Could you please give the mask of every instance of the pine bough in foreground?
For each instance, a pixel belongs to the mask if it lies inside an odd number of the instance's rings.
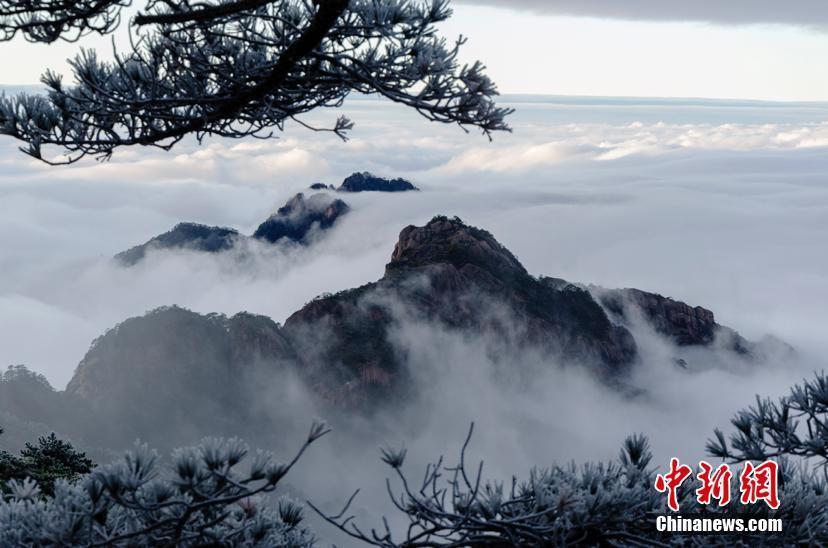
[[[143,446],[126,455],[123,461],[97,470],[76,484],[60,481],[56,483],[54,497],[42,498],[37,484],[30,479],[10,482],[11,497],[0,503],[0,546],[252,546],[304,547],[313,545],[314,539],[303,523],[302,507],[283,499],[273,509],[262,498],[272,492],[297,461],[309,445],[328,432],[326,426],[314,424],[304,444],[290,463],[282,464],[274,463],[269,455],[261,453],[253,456],[249,471],[240,474],[239,466],[250,450],[241,441],[209,439],[197,447],[179,450],[174,453],[170,474],[163,477],[155,454]]]
[[[587,545],[591,546],[828,545],[828,488],[826,484],[828,425],[828,379],[824,374],[793,388],[791,395],[775,403],[760,399],[756,407],[738,413],[732,422],[736,428],[729,447],[719,430],[708,446],[710,453],[733,462],[777,457],[780,464],[780,509],[772,512],[763,505],[726,507],[746,518],[771,517],[783,519],[783,533],[746,535],[665,534],[655,531],[655,516],[666,514],[665,497],[653,489],[656,474],[646,438],[634,435],[626,440],[617,462],[562,466],[533,470],[525,482],[506,485],[482,480],[483,464],[470,471],[465,459],[471,431],[461,451],[458,466],[446,466],[441,459],[427,468],[421,484],[414,485],[403,471],[406,451],[383,451],[383,461],[392,468],[399,485],[397,492],[387,480],[392,507],[409,523],[403,530],[392,530],[384,517],[381,529],[362,529],[348,513],[353,497],[341,512],[333,516],[310,504],[317,513],[358,543],[386,548],[440,546],[469,547]],[[56,482],[54,497],[41,498],[38,486],[30,480],[9,482],[12,495],[0,503],[0,546],[39,546],[70,545],[93,546],[312,546],[316,539],[302,523],[302,507],[286,501],[270,507],[260,498],[273,491],[311,443],[328,432],[324,426],[314,425],[304,445],[289,464],[276,464],[265,454],[255,456],[249,472],[241,475],[237,469],[249,450],[237,440],[206,440],[201,446],[175,452],[170,477],[161,477],[154,455],[144,448],[128,455],[123,462],[95,471],[74,486],[63,480]],[[694,486],[687,484],[678,493],[683,514],[708,512],[714,518],[721,510],[697,505]],[[790,457],[802,457],[795,466]]]
[[[457,466],[446,466],[441,459],[427,467],[422,482],[416,485],[402,472],[406,451],[383,451],[383,461],[392,468],[398,480],[399,490],[395,493],[389,480],[388,491],[394,506],[408,520],[408,527],[401,536],[390,528],[384,517],[382,529],[363,530],[347,512],[357,493],[339,514],[329,516],[311,504],[327,521],[361,543],[386,548],[439,546],[476,547],[541,546],[733,546],[826,545],[828,541],[828,499],[825,481],[815,474],[781,460],[780,497],[784,502],[782,508],[772,514],[763,506],[726,507],[726,511],[750,518],[772,517],[783,519],[783,534],[724,535],[660,533],[655,528],[656,516],[668,514],[664,497],[653,488],[656,471],[649,465],[652,457],[647,439],[642,436],[632,436],[626,440],[617,462],[553,467],[533,470],[528,480],[520,484],[514,479],[509,487],[482,479],[483,463],[473,471],[466,466],[467,437]],[[679,491],[682,513],[706,513],[715,518],[720,510],[698,505],[693,486]],[[732,484],[732,498],[737,498],[737,484]]]
[[[144,0],[144,9],[130,21],[131,48],[115,53],[109,62],[86,48],[70,62],[75,81],[67,85],[60,74],[48,70],[41,79],[49,93],[0,96],[0,133],[22,141],[21,151],[50,163],[70,163],[89,156],[107,160],[118,147],[139,145],[169,149],[188,135],[201,142],[206,136],[268,138],[291,122],[316,131],[330,131],[344,139],[354,124],[343,115],[326,127],[312,127],[303,116],[319,108],[340,106],[351,93],[374,94],[415,110],[429,120],[480,129],[485,135],[509,129],[505,119],[512,111],[495,105],[496,88],[480,62],[462,66],[457,55],[465,39],[451,43],[438,35],[437,26],[452,15],[447,0],[235,0],[215,2],[190,2],[186,0]],[[0,0],[0,43],[21,34],[30,40],[49,43],[61,38],[73,40],[90,33],[110,34],[118,27],[126,0]]]

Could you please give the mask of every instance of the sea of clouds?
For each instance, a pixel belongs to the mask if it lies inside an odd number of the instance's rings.
[[[637,287],[713,309],[718,321],[753,339],[771,333],[795,346],[799,358],[784,363],[683,372],[671,364],[675,349],[643,327],[636,332],[644,359],[635,376],[645,395],[632,400],[597,383],[576,369],[548,368],[530,386],[500,382],[503,364],[494,364],[477,343],[426,325],[407,325],[395,336],[411,350],[410,359],[430,390],[428,405],[405,424],[352,425],[352,430],[408,443],[414,466],[442,453],[456,453],[470,421],[479,425],[471,451],[486,458],[492,474],[500,477],[554,461],[613,458],[626,434],[640,431],[650,435],[658,459],[700,457],[707,437],[758,393],[774,397],[825,364],[828,296],[828,106],[690,101],[647,101],[512,97],[514,133],[485,137],[425,121],[401,107],[371,99],[351,100],[343,109],[357,124],[349,142],[291,127],[276,140],[186,142],[169,153],[140,149],[119,150],[109,163],[84,162],[68,167],[47,167],[27,158],[6,138],[0,146],[0,364],[27,364],[62,389],[93,339],[122,320],[162,305],[177,304],[201,313],[251,311],[282,321],[311,298],[379,279],[402,227],[424,223],[435,214],[455,215],[490,232],[517,255],[530,272],[610,287]],[[343,194],[353,210],[310,246],[256,246],[246,256],[157,251],[135,268],[120,268],[110,257],[185,220],[236,228],[247,234],[288,199],[317,181],[337,184],[353,170],[411,179],[423,192]],[[299,469],[295,482],[307,493],[327,493],[334,482],[338,500],[357,486],[371,491],[371,479],[383,469],[359,464],[378,461],[375,444],[346,444],[334,434],[326,443],[337,444],[336,463],[323,448]],[[515,355],[515,367],[539,367],[541,356]],[[308,122],[331,122],[338,112],[318,112]]]

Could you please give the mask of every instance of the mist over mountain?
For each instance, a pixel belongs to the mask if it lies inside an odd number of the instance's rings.
[[[795,351],[790,345],[770,335],[764,335],[758,342],[748,341],[733,329],[716,323],[713,312],[700,306],[691,306],[664,296],[635,289],[609,289],[593,286],[589,288],[608,313],[613,321],[621,325],[631,325],[637,320],[646,322],[658,333],[667,337],[679,347],[712,346],[737,354],[751,360],[766,361],[772,356],[793,356]]]
[[[260,225],[253,234],[253,238],[273,243],[285,239],[296,242],[304,242],[309,232],[316,226],[321,230],[330,229],[338,218],[348,212],[349,207],[343,200],[335,199],[324,193],[315,194],[306,199],[302,193],[298,193],[276,212]]]
[[[258,226],[251,238],[273,244],[283,240],[299,243],[306,243],[308,235],[313,229],[328,230],[338,218],[348,212],[349,207],[344,201],[333,198],[326,193],[317,193],[306,198],[303,193],[297,193],[273,214]],[[144,259],[148,252],[162,250],[185,250],[210,253],[226,251],[246,243],[248,237],[231,228],[209,226],[190,222],[182,222],[169,231],[153,238],[147,242],[117,254],[114,258],[122,266],[132,266]]]
[[[297,193],[256,228],[251,238],[273,244],[282,241],[306,243],[310,232],[315,229],[322,230],[330,229],[338,218],[347,213],[350,208],[344,200],[334,198],[325,192],[317,192],[307,197],[302,193]],[[246,242],[248,237],[231,228],[211,226],[192,222],[181,222],[170,230],[147,241],[115,255],[114,260],[124,266],[133,266],[145,258],[148,252],[162,250],[185,250],[210,253],[227,251]],[[347,177],[338,188],[320,183],[311,184],[311,190],[334,190],[338,192],[399,192],[420,190],[411,183],[401,178],[387,179],[365,172],[357,172]]]
[[[282,327],[268,317],[241,312],[231,317],[218,314],[203,315],[171,305],[122,322],[95,340],[63,393],[53,390],[44,378],[20,368],[7,372],[0,389],[17,396],[0,398],[0,412],[39,422],[98,447],[123,447],[140,438],[159,446],[171,446],[208,435],[239,435],[262,440],[269,430],[296,422],[297,408],[335,415],[345,411],[369,418],[392,408],[403,414],[429,391],[417,379],[408,356],[423,351],[399,335],[408,326],[424,325],[484,342],[481,351],[498,367],[498,373],[529,382],[535,376],[574,367],[630,398],[636,389],[633,373],[642,358],[631,329],[637,318],[680,347],[717,348],[748,364],[764,358],[757,345],[715,322],[712,311],[635,289],[613,290],[586,287],[555,278],[531,276],[514,255],[486,231],[446,217],[436,217],[422,227],[410,226],[403,229],[381,280],[353,289],[318,297],[290,316]],[[528,353],[538,354],[543,371],[523,367],[513,357]],[[676,367],[666,360],[663,368]]]
[[[447,329],[483,335],[497,344],[491,351],[507,354],[523,347],[537,347],[557,360],[586,362],[611,376],[618,374],[631,364],[635,356],[635,343],[625,328],[614,326],[588,292],[572,286],[560,290],[532,277],[514,256],[487,232],[464,224],[458,219],[436,217],[423,227],[411,226],[403,230],[381,280],[356,289],[316,299],[287,319],[284,327],[314,360],[342,376],[342,387],[328,396],[334,399],[372,399],[371,394],[387,386],[406,386],[405,349],[392,344],[394,326],[406,322],[434,323]]]
[[[196,223],[182,222],[177,225],[167,232],[152,238],[147,242],[115,255],[114,259],[125,266],[131,266],[136,264],[144,258],[150,250],[173,249],[183,249],[214,253],[227,250],[233,247],[241,236],[237,230],[221,227],[213,227]]]

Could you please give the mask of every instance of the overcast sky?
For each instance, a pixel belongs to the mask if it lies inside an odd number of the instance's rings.
[[[455,0],[456,3],[501,7],[505,6],[551,15],[572,15],[614,19],[654,21],[697,21],[732,25],[761,23],[766,24],[787,24],[809,26],[828,25],[828,6],[823,0],[792,0],[784,2],[777,0],[622,0]]]
[[[520,93],[616,96],[707,97],[782,100],[828,100],[828,3],[815,0],[778,1],[774,0],[698,0],[691,2],[672,0],[520,0],[505,2],[498,0],[454,0],[455,16],[442,27],[449,38],[462,34],[471,38],[463,54],[465,60],[481,59],[504,93]],[[0,46],[4,63],[0,84],[34,84],[44,68],[61,69],[79,46],[66,44],[54,46],[35,45],[20,40]],[[90,37],[82,45],[110,49],[110,38]]]

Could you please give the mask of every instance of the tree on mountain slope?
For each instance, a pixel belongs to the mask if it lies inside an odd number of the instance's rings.
[[[59,439],[53,433],[48,436],[39,438],[37,444],[26,443],[25,448],[21,450],[19,457],[4,451],[0,451],[0,492],[9,492],[9,482],[29,479],[35,481],[39,487],[39,491],[45,495],[53,495],[55,483],[59,480],[63,480],[72,483],[76,482],[80,477],[91,472],[94,465],[91,460],[83,453],[76,451],[72,445]]]
[[[161,467],[156,454],[143,446],[129,453],[119,462],[97,469],[73,485],[62,479],[55,483],[53,496],[42,497],[39,484],[31,479],[9,481],[10,496],[0,500],[0,547],[55,546],[106,546],[110,547],[145,546],[240,546],[300,548],[314,546],[314,537],[304,525],[303,509],[300,505],[285,499],[270,505],[265,497],[273,492],[310,445],[329,431],[324,425],[314,424],[301,448],[291,460],[285,463],[276,462],[271,455],[259,452],[248,459],[249,448],[238,440],[205,439],[200,446],[175,451],[170,467]],[[242,470],[242,464],[247,458],[249,465]]]

